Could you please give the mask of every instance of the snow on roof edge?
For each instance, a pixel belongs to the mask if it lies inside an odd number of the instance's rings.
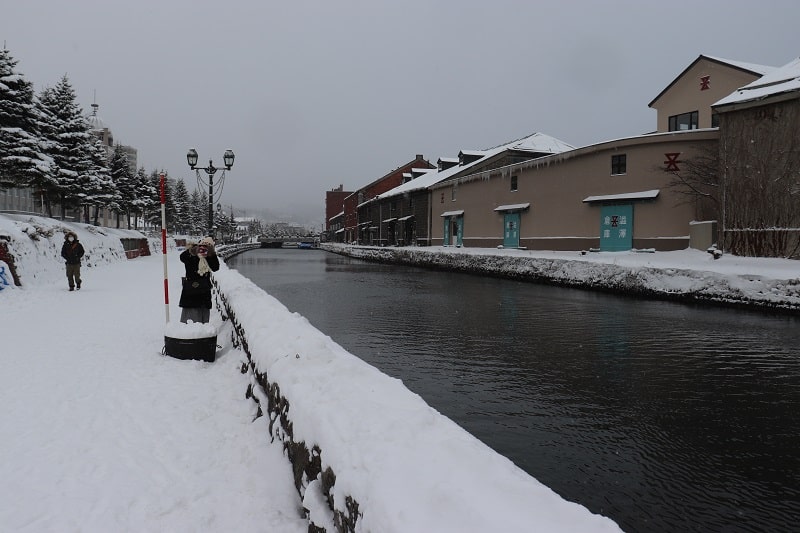
[[[660,191],[658,188],[654,190],[652,190],[637,192],[607,195],[589,196],[582,201],[586,203],[605,201],[624,200],[651,199],[657,197]]]

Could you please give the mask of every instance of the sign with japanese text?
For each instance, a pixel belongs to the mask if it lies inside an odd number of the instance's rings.
[[[632,247],[633,223],[633,206],[629,204],[623,205],[603,206],[601,209],[601,224],[600,247],[601,251],[617,251],[630,250]]]

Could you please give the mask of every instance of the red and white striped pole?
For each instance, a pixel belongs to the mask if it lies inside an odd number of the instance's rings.
[[[169,315],[169,298],[168,279],[167,256],[166,223],[166,216],[165,205],[166,201],[165,186],[165,175],[162,171],[160,175],[160,193],[161,213],[162,231],[161,229],[162,243],[163,269],[164,271],[164,293],[166,320],[168,324],[170,320]]]

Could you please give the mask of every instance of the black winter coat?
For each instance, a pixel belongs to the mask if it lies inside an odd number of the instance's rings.
[[[65,260],[67,264],[80,264],[82,256],[84,255],[84,249],[81,243],[76,238],[73,242],[65,241],[62,247],[61,255]]]
[[[211,288],[199,294],[186,294],[186,291],[182,290],[179,305],[180,307],[191,308],[202,308],[211,309],[212,305],[211,294]],[[184,250],[180,255],[180,260],[184,263],[186,273],[185,277],[190,280],[197,280],[201,278],[197,272],[199,265],[199,257],[188,250]],[[205,257],[211,271],[217,271],[219,268],[219,260],[216,254]]]

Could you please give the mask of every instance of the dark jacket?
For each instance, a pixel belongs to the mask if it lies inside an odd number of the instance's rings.
[[[198,294],[188,294],[182,289],[179,305],[180,307],[193,308],[204,308],[211,309],[212,305],[210,283],[208,283],[208,290]],[[197,280],[201,278],[197,272],[199,265],[199,257],[188,249],[180,253],[180,260],[184,263],[186,272],[185,277],[189,280]],[[216,254],[209,254],[206,258],[209,268],[213,271],[219,270],[219,260]]]
[[[84,254],[84,249],[82,245],[78,240],[76,235],[69,231],[65,236],[65,241],[62,247],[61,255],[65,260],[68,265],[80,264],[82,258]],[[74,237],[74,241],[70,242],[67,240],[70,236]]]

